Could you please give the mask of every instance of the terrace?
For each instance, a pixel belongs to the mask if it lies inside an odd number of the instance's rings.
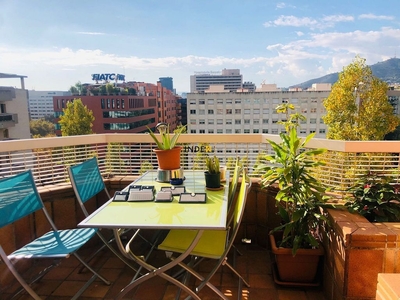
[[[334,225],[334,232],[324,239],[326,253],[321,276],[323,280],[318,288],[295,288],[276,285],[271,276],[271,257],[269,251],[268,233],[279,221],[275,215],[274,198],[275,190],[262,190],[258,184],[259,173],[253,168],[260,153],[270,152],[267,139],[279,142],[279,136],[262,134],[230,135],[183,134],[179,142],[184,145],[182,164],[183,169],[203,169],[201,156],[207,151],[218,156],[223,164],[229,164],[232,159],[239,157],[248,167],[254,182],[248,202],[237,245],[244,255],[236,257],[238,266],[253,287],[242,291],[243,299],[357,299],[375,299],[378,273],[400,273],[400,226],[396,224],[370,224],[364,219],[340,210],[330,211],[329,215]],[[55,222],[59,228],[75,226],[82,218],[78,211],[65,166],[77,163],[95,155],[99,158],[100,167],[111,194],[132,182],[143,171],[144,161],[151,168],[157,166],[155,154],[151,151],[153,141],[148,134],[100,134],[96,135],[49,138],[1,142],[0,163],[0,177],[18,173],[31,168],[45,204],[50,208]],[[396,182],[400,181],[399,162],[400,142],[350,142],[313,139],[307,146],[315,148],[328,148],[325,156],[326,166],[314,172],[328,186],[334,189],[332,196],[333,201],[340,202],[341,192],[351,185],[355,175],[363,173],[366,169],[383,172],[393,177]],[[72,259],[69,263],[48,274],[43,282],[43,299],[67,299],[74,287],[74,283],[86,275],[75,274],[74,263]],[[131,275],[106,252],[98,263],[106,274],[113,274],[113,283],[109,288],[96,281],[81,299],[112,299]],[[172,286],[161,280],[154,279],[153,283],[157,288],[144,285],[135,291],[137,299],[172,299],[175,292]],[[1,242],[7,253],[12,251],[27,235],[35,233],[28,223],[20,226],[0,231]],[[237,284],[227,269],[217,279],[216,285],[236,299]],[[0,264],[0,292],[7,296],[16,286],[4,265]],[[108,199],[95,198],[93,202],[93,209]],[[152,259],[165,259],[161,252]],[[250,240],[250,244],[242,243],[242,239]],[[212,299],[209,294],[205,294],[204,299]],[[27,299],[26,294],[18,299]]]

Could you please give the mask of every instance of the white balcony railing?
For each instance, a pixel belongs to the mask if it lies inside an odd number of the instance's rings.
[[[157,168],[156,156],[152,150],[155,144],[148,134],[97,134],[93,135],[19,140],[0,141],[0,177],[12,175],[27,169],[32,169],[38,184],[68,183],[66,166],[75,164],[93,156],[98,156],[101,170],[104,176],[122,175],[137,175],[148,169]],[[311,148],[324,148],[329,149],[323,157],[327,165],[316,170],[316,174],[327,186],[338,192],[342,191],[353,183],[355,177],[367,171],[380,172],[393,177],[394,182],[400,182],[399,162],[400,146],[400,141],[371,141],[365,142],[337,141],[322,139],[314,139],[307,145]],[[183,148],[181,156],[181,164],[183,169],[204,169],[203,155],[217,155],[223,165],[231,165],[237,156],[248,167],[252,177],[261,176],[255,167],[260,156],[271,151],[267,138],[279,142],[281,138],[277,135],[259,134],[182,134],[179,141]]]

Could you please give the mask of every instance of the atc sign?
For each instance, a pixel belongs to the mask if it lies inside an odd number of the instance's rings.
[[[125,81],[125,75],[112,73],[107,73],[103,74],[92,74],[92,80],[96,81],[111,81],[116,80],[116,81],[120,80],[121,81]]]

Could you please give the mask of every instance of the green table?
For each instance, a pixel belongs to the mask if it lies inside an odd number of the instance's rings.
[[[207,190],[205,186],[204,171],[198,171],[184,170],[185,179],[183,185],[188,193],[206,193],[207,197],[206,203],[179,203],[179,196],[175,196],[172,202],[114,202],[110,200],[77,225],[83,227],[105,228],[114,229],[115,234],[119,229],[185,229],[198,230],[198,234],[187,251],[174,260],[161,267],[155,267],[144,261],[133,253],[129,253],[131,258],[143,267],[147,269],[149,272],[130,283],[127,287],[122,290],[118,298],[122,298],[127,292],[139,284],[157,275],[173,283],[187,292],[195,299],[200,299],[194,292],[182,283],[164,273],[186,258],[196,245],[204,230],[226,230],[229,182],[224,183],[220,190]],[[157,175],[156,171],[149,171],[132,183],[136,185],[154,185],[157,193],[164,186],[172,186],[168,183],[161,183],[156,181]],[[119,244],[120,250],[124,251],[123,247],[118,234],[116,234],[117,243]],[[229,180],[229,171],[226,176]],[[125,255],[129,252],[126,248]]]

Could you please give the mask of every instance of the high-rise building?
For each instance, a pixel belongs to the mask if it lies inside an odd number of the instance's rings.
[[[56,96],[67,96],[72,94],[66,91],[41,91],[29,90],[28,93],[28,102],[30,118],[33,120],[41,119],[47,116],[54,116],[53,97]]]
[[[239,89],[243,89],[243,77],[240,73],[240,69],[223,69],[222,72],[199,72],[194,75],[190,75],[190,92],[193,93],[198,92],[202,92],[209,89],[210,85],[223,85],[225,90],[232,92],[236,92]]]
[[[20,79],[21,88],[6,86],[0,86],[0,140],[11,139],[26,139],[31,137],[29,124],[28,101],[28,94],[25,88],[24,79],[28,76],[14,74],[0,73],[0,79]]]
[[[324,90],[317,87],[313,90],[301,91],[282,91],[271,86],[262,87],[255,92],[221,92],[191,93],[187,94],[187,103],[188,133],[228,134],[239,133],[243,134],[252,133],[279,134],[284,128],[278,122],[284,120],[285,116],[281,114],[277,114],[275,109],[279,104],[286,103],[293,103],[301,113],[307,117],[306,121],[301,122],[301,126],[299,130],[299,135],[304,136],[314,132],[316,133],[315,137],[322,138],[326,138],[326,126],[321,117],[326,114],[323,104],[323,100],[330,95],[330,88]]]
[[[159,80],[161,83],[162,87],[166,88],[173,92],[175,92],[173,86],[173,78],[171,77],[160,77]]]

